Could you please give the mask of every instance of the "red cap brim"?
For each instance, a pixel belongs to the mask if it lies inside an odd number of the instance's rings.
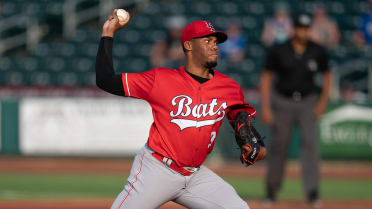
[[[200,38],[210,36],[215,36],[217,38],[218,42],[218,43],[222,43],[226,41],[228,37],[226,33],[221,31],[216,31],[211,33],[205,34],[203,34],[199,36],[193,38]]]

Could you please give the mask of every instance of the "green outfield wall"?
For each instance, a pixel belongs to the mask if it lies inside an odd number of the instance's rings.
[[[0,125],[0,154],[7,155],[11,154],[16,155],[81,156],[132,156],[145,143],[148,136],[148,130],[151,123],[151,109],[147,103],[137,100],[114,99],[108,98],[26,98],[19,100],[1,100],[0,107],[1,118]],[[372,160],[372,105],[340,104],[330,104],[326,112],[318,122],[318,141],[322,159],[349,159]],[[215,143],[215,150],[212,155],[219,155],[226,159],[234,160],[239,157],[239,150],[236,144],[232,130],[226,118]],[[301,141],[299,130],[295,128],[293,134],[288,157],[297,158]],[[269,128],[262,125],[259,119],[255,119],[254,124],[264,137],[267,145],[271,139]],[[107,136],[106,129],[114,130]],[[260,114],[259,105],[254,105]]]
[[[348,159],[372,159],[372,105],[335,104],[329,105],[327,113],[322,117],[318,124],[318,135],[320,146],[320,150],[323,157],[329,159],[342,157]]]
[[[318,143],[322,159],[331,159],[372,160],[372,105],[343,104],[339,103],[328,104],[326,113],[320,118],[317,125],[318,129]],[[223,139],[218,141],[220,149],[224,156],[231,158],[235,158],[240,155],[237,146],[231,147],[229,139],[234,141],[234,137],[230,126],[225,122],[222,128],[221,136],[218,136]],[[289,150],[288,155],[289,158],[297,158],[299,155],[299,148],[301,144],[300,132],[298,127],[295,127],[292,135],[292,139]],[[265,138],[265,143],[269,144],[272,137],[270,134],[269,127],[264,127],[258,118],[254,123],[257,128]],[[257,109],[260,114],[259,105],[254,105]]]

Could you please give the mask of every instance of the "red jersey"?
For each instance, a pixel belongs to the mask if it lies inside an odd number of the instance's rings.
[[[142,99],[147,101],[151,105],[154,121],[151,127],[147,144],[152,149],[156,152],[164,156],[172,159],[180,166],[185,166],[196,167],[201,165],[212,150],[214,146],[215,139],[225,116],[235,119],[234,115],[237,111],[232,106],[240,106],[239,111],[244,110],[248,112],[254,118],[256,114],[254,108],[245,103],[242,91],[238,84],[223,74],[215,70],[213,78],[201,84],[189,75],[183,66],[178,69],[158,68],[141,73],[123,73],[122,78],[125,94],[125,96]]]

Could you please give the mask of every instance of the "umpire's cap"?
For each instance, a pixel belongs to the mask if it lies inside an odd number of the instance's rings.
[[[187,41],[194,39],[192,38],[197,38],[204,37],[210,35],[216,36],[218,41],[218,43],[222,43],[226,41],[227,39],[227,34],[221,31],[216,31],[210,21],[195,21],[186,26],[183,31],[182,36],[182,41],[181,39],[182,46],[186,40]]]

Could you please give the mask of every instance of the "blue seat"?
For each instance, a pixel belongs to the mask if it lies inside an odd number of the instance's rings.
[[[208,15],[212,15],[212,14],[217,12],[215,11],[214,10],[214,5],[210,4],[209,4],[205,2],[199,1],[201,2],[196,2],[193,4],[188,5],[188,9],[189,8],[187,12],[190,15],[203,15],[207,16]]]
[[[55,84],[59,86],[77,86],[78,84],[78,75],[76,73],[70,72],[62,72],[55,75],[58,77],[56,77],[57,79]]]
[[[77,58],[73,59],[72,66],[71,65],[72,70],[70,71],[81,72],[94,72],[95,66],[95,59],[93,59],[85,57],[79,57],[81,58]]]
[[[76,56],[90,57],[95,58],[96,54],[97,55],[99,43],[98,40],[96,43],[90,42],[83,42],[75,43],[76,52]],[[113,47],[116,48],[116,47],[117,46]]]
[[[262,15],[266,13],[266,9],[264,4],[262,2],[258,1],[246,1],[245,3],[241,5],[242,7],[242,11],[244,11],[244,13],[252,15]]]
[[[29,77],[30,77],[30,83],[28,83],[32,86],[49,86],[53,85],[53,77],[50,72],[44,71],[38,71],[36,72],[32,72]]]
[[[148,15],[153,15],[154,17],[160,15],[161,15],[161,6],[158,2],[150,1],[148,3],[144,5],[143,10],[143,14]]]
[[[150,28],[152,23],[151,17],[147,15],[141,15],[139,16],[131,17],[131,25],[137,30],[145,30]]]
[[[51,54],[51,52],[50,45],[48,43],[42,42],[38,44],[33,52],[33,55],[43,58],[44,57]]]
[[[1,16],[3,17],[7,17],[15,15],[18,13],[19,4],[18,3],[20,2],[14,1],[3,1],[2,3],[2,7]]]
[[[13,64],[13,59],[10,58],[12,57],[6,56],[1,56],[0,59],[0,72],[3,72],[11,70],[13,68],[14,68],[13,66],[14,62]]]
[[[95,72],[87,72],[83,73],[78,73],[79,79],[79,85],[82,86],[88,87],[91,86],[96,86],[96,77]]]
[[[17,61],[18,69],[20,69],[24,71],[30,72],[31,71],[38,71],[40,67],[40,60],[35,57],[33,57],[29,56],[31,57],[26,57],[18,58]]]
[[[25,77],[23,73],[20,71],[13,70],[11,71],[7,71],[5,74],[5,76],[4,85],[17,86],[24,86]]]
[[[50,56],[52,57],[46,57],[42,60],[43,62],[43,68],[48,71],[55,72],[61,72],[66,70],[66,63],[64,59],[60,57]]]

